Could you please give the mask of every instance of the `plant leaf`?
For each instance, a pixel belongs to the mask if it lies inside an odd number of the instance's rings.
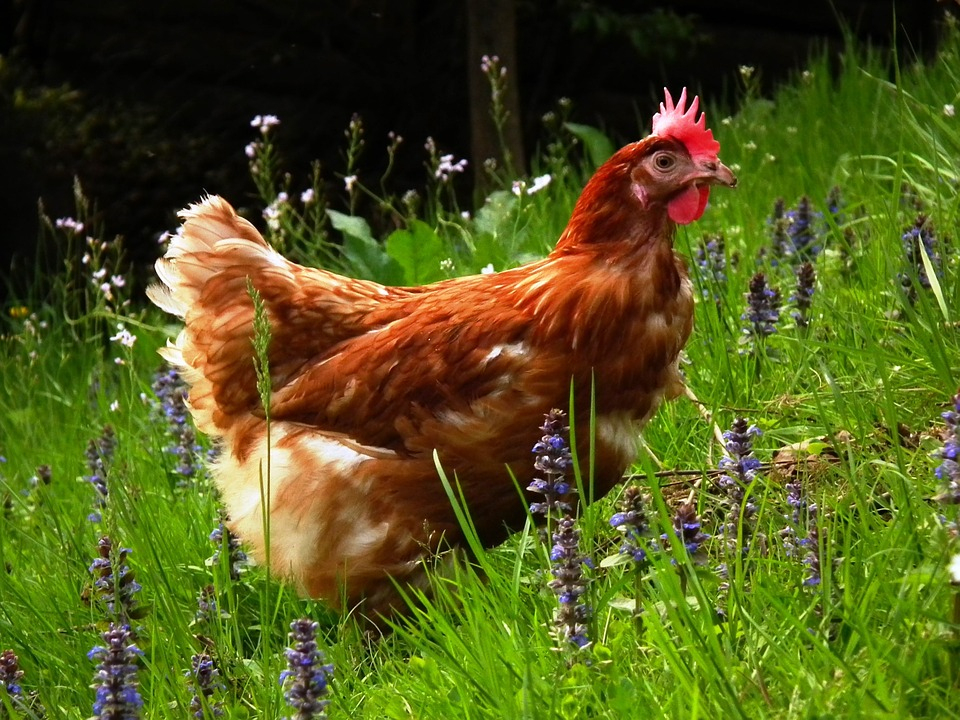
[[[599,129],[589,125],[567,122],[563,126],[583,143],[590,161],[595,167],[599,167],[614,154],[615,148],[611,140]]]
[[[433,228],[421,221],[413,220],[407,229],[397,229],[387,238],[385,244],[386,253],[401,266],[403,273],[403,282],[407,285],[422,285],[441,279],[442,275],[440,264],[444,257],[444,244]]]
[[[333,227],[343,233],[343,243],[340,249],[355,276],[361,278],[392,285],[402,284],[404,276],[403,268],[384,249],[373,236],[370,228],[365,219],[345,214],[328,208],[327,213]]]

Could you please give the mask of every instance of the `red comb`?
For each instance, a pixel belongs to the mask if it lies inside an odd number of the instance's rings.
[[[684,87],[676,105],[668,89],[664,88],[666,102],[660,104],[660,111],[653,116],[652,131],[655,135],[672,137],[684,143],[691,156],[695,159],[706,158],[715,159],[721,146],[714,138],[711,130],[707,129],[705,116],[702,112],[698,119],[696,115],[699,108],[699,98],[695,95],[689,108],[686,109],[687,91]]]

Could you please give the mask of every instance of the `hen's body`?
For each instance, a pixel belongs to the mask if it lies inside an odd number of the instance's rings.
[[[534,476],[531,452],[544,414],[554,407],[567,408],[572,380],[584,459],[588,454],[587,414],[593,389],[596,414],[595,493],[606,494],[634,458],[639,429],[663,399],[682,390],[676,359],[692,328],[693,299],[685,268],[671,248],[675,227],[667,212],[672,196],[648,199],[646,212],[637,212],[636,144],[620,151],[588,184],[556,249],[545,260],[501,273],[460,278],[418,288],[391,288],[291,264],[267,246],[254,228],[216,196],[186,210],[183,230],[157,268],[165,287],[152,287],[151,296],[160,307],[185,319],[185,330],[165,354],[191,384],[190,403],[198,428],[223,442],[223,455],[214,471],[235,530],[261,559],[265,555],[261,479],[267,468],[266,425],[255,384],[251,342],[253,309],[247,290],[248,276],[265,301],[273,337],[269,352],[272,385],[269,505],[271,566],[310,594],[350,606],[365,599],[368,611],[386,611],[397,599],[391,578],[411,584],[421,578],[420,558],[446,544],[457,544],[463,537],[434,465],[434,449],[449,477],[457,476],[483,543],[495,544],[524,522],[525,511],[506,466],[525,488]]]

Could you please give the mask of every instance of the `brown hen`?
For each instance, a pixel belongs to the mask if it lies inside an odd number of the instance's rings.
[[[717,158],[719,146],[684,91],[675,107],[668,92],[648,138],[620,149],[588,182],[555,249],[543,260],[499,273],[458,278],[420,287],[388,287],[290,263],[269,247],[254,227],[217,196],[182,211],[183,228],[156,267],[161,283],[148,290],[157,306],[185,320],[180,337],[161,352],[190,382],[190,405],[197,427],[222,444],[222,456],[212,470],[231,519],[230,526],[262,561],[266,553],[261,482],[270,452],[268,507],[271,568],[309,594],[349,608],[363,601],[365,613],[388,613],[398,601],[391,577],[403,584],[423,582],[422,557],[463,538],[434,463],[434,450],[450,478],[456,474],[482,542],[491,546],[524,523],[526,510],[507,468],[525,488],[535,475],[530,451],[546,411],[568,407],[572,380],[583,428],[593,391],[596,414],[595,495],[609,492],[635,457],[639,430],[663,400],[683,391],[676,363],[692,328],[693,298],[685,266],[672,248],[676,224],[692,222],[703,213],[711,184],[736,185],[736,178]],[[248,278],[263,298],[271,326],[271,447],[256,385],[251,338],[253,307],[247,288]],[[578,432],[580,457],[588,457],[588,432]]]

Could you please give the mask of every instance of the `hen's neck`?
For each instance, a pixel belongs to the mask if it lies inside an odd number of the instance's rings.
[[[622,244],[634,252],[639,251],[653,243],[665,242],[671,246],[677,225],[669,218],[666,207],[658,205],[647,209],[640,208],[634,197],[621,197],[622,193],[599,195],[588,186],[579,199],[569,222],[558,242],[554,252],[565,254],[579,249],[591,251],[591,246],[600,245]]]

